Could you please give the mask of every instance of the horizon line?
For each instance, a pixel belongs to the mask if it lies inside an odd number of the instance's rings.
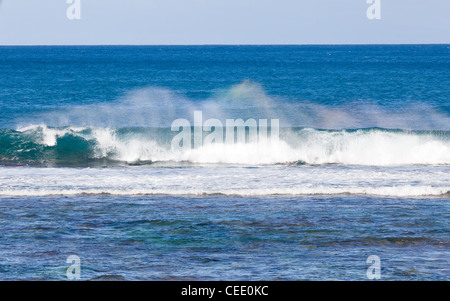
[[[332,44],[320,43],[298,44],[292,44],[288,43],[284,44],[255,44],[224,44],[206,43],[204,44],[8,44],[0,45],[0,47],[48,47],[53,47],[58,46],[63,47],[86,46],[152,46],[368,46],[377,45],[381,46],[414,45],[450,45],[450,43],[336,43]]]

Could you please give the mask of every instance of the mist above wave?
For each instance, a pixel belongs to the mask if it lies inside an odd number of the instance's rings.
[[[353,100],[337,105],[330,105],[312,102],[305,99],[289,99],[274,95],[267,94],[263,87],[257,83],[248,80],[224,89],[212,91],[210,97],[203,99],[192,99],[177,91],[159,87],[148,87],[130,91],[118,99],[107,102],[61,107],[16,120],[19,127],[37,124],[43,124],[54,127],[73,126],[122,128],[126,127],[169,127],[174,120],[181,118],[193,120],[194,111],[202,111],[205,120],[211,118],[219,119],[223,122],[227,119],[280,119],[280,126],[291,127],[309,127],[319,129],[353,129],[378,127],[382,128],[424,130],[450,130],[450,116],[444,112],[440,112],[434,108],[419,100],[411,105],[400,107],[393,107],[379,104],[373,100]]]

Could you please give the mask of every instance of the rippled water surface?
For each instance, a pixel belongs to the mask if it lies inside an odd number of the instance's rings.
[[[450,212],[447,198],[422,198],[328,197],[268,197],[264,198],[139,196],[139,197],[80,196],[76,197],[54,197],[0,198],[0,279],[66,280],[67,258],[71,254],[81,257],[81,279],[157,280],[365,280],[369,265],[366,260],[370,254],[381,258],[381,278],[387,280],[449,280],[449,222]]]

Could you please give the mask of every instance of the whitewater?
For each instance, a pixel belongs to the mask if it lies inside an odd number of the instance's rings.
[[[0,196],[66,196],[89,195],[135,196],[144,195],[200,196],[217,195],[245,197],[295,196],[310,195],[360,195],[390,197],[448,197],[450,192],[450,136],[448,131],[420,131],[390,130],[377,128],[352,130],[321,130],[309,128],[281,128],[280,139],[251,143],[215,143],[177,152],[170,149],[170,140],[174,133],[168,128],[126,128],[120,129],[85,127],[68,127],[56,128],[39,125],[14,130],[2,131],[0,137],[4,154],[2,158]]]
[[[371,105],[348,107],[331,107],[303,102],[290,102],[267,94],[263,87],[257,83],[244,81],[203,100],[195,101],[167,89],[149,87],[132,91],[112,103],[76,105],[27,117],[27,121],[18,120],[15,128],[0,128],[0,197],[25,197],[96,195],[129,196],[149,195],[198,196],[222,195],[244,197],[298,196],[307,195],[360,195],[386,197],[448,197],[450,189],[450,132],[448,128],[448,116],[423,105],[421,114],[407,108],[398,113],[389,113],[383,108]],[[259,141],[209,143],[194,147],[173,150],[170,143],[178,132],[171,129],[170,122],[181,117],[190,118],[195,110],[201,110],[206,118],[217,118],[225,123],[225,118],[280,118],[279,138]],[[425,116],[433,116],[434,123],[430,122]],[[203,138],[209,133],[203,129]]]
[[[401,197],[437,196],[448,197],[450,190],[450,166],[439,166],[431,169],[423,166],[405,167],[377,167],[321,166],[263,166],[259,167],[239,166],[215,166],[206,165],[193,167],[160,167],[144,168],[140,167],[128,168],[33,168],[3,167],[0,177],[1,186],[0,196],[56,196],[93,195],[159,195],[192,196],[223,195],[248,197],[261,196],[340,195],[363,195]]]
[[[318,130],[310,128],[282,128],[281,138],[274,141],[243,143],[213,143],[181,151],[172,150],[170,146],[171,139],[176,134],[168,129],[137,128],[123,129],[73,127],[59,128],[50,128],[44,125],[22,128],[17,131],[9,130],[0,131],[3,153],[2,160],[9,163],[39,165],[68,165],[79,164],[80,158],[92,164],[103,162],[107,165],[126,164],[143,162],[152,163],[172,163],[247,164],[259,165],[270,164],[336,164],[378,166],[411,165],[450,165],[450,131],[415,131],[376,129],[342,130]]]

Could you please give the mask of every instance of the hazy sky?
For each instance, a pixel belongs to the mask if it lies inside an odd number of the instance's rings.
[[[369,20],[366,14],[369,4],[364,0],[81,0],[81,20],[68,20],[66,12],[70,5],[64,0],[0,0],[0,45],[91,44],[328,44],[403,43],[450,43],[450,0],[381,0],[381,20]]]

